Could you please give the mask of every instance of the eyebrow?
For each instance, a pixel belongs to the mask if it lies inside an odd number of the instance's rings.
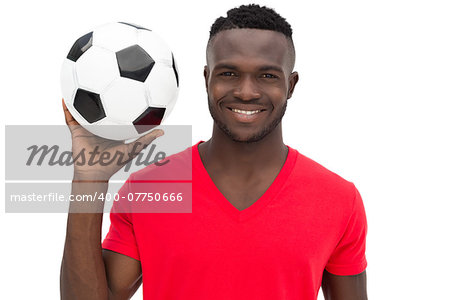
[[[283,73],[283,71],[280,67],[272,65],[267,65],[259,68],[259,71],[276,71],[282,73]],[[221,64],[216,65],[214,69],[223,69],[238,70],[238,66],[237,68],[236,66],[224,63],[219,63]]]
[[[283,73],[283,71],[280,67],[276,66],[268,65],[269,66],[264,66],[259,69],[259,71],[276,71],[282,73]]]
[[[239,69],[235,66],[224,63],[223,63],[216,65],[214,69],[227,69],[235,70]]]

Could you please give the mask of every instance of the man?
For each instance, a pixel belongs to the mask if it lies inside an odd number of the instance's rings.
[[[207,62],[204,73],[209,108],[214,121],[212,138],[174,156],[174,160],[183,159],[192,152],[193,195],[192,214],[146,214],[112,213],[110,230],[103,244],[103,257],[100,243],[102,214],[69,214],[66,242],[61,275],[61,293],[63,299],[129,299],[143,281],[144,299],[316,299],[321,285],[326,299],[343,300],[366,299],[365,251],[366,221],[362,200],[355,186],[289,147],[283,143],[281,121],[298,79],[298,74],[293,72],[295,53],[290,25],[273,10],[253,4],[230,10],[226,18],[218,18],[212,27],[207,48]],[[120,167],[76,166],[72,194],[106,192],[108,180]],[[83,131],[65,109],[67,123],[71,126],[75,154],[82,148],[104,145],[104,151],[130,151],[134,145],[140,150],[163,133],[156,130],[131,145],[110,144]],[[133,191],[135,181],[148,176],[148,172],[157,172],[157,168],[147,167],[131,176],[120,192],[123,196]]]

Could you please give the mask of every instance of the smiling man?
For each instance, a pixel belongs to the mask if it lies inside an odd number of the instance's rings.
[[[298,80],[298,74],[293,72],[295,53],[290,25],[272,9],[255,5],[248,5],[230,10],[225,18],[221,17],[212,25],[206,54],[207,60],[204,73],[209,108],[214,121],[212,138],[172,157],[176,160],[192,159],[193,189],[192,214],[143,214],[111,213],[111,228],[103,244],[103,258],[100,248],[101,215],[69,215],[68,228],[61,278],[63,299],[129,299],[143,281],[144,299],[292,299],[315,300],[322,285],[325,299],[341,300],[366,299],[366,276],[365,241],[367,226],[363,203],[357,189],[354,185],[283,143],[281,121]],[[100,192],[98,186],[82,190],[78,183],[98,179],[97,174],[102,174],[103,193],[114,170],[91,170],[76,172],[73,193]],[[134,183],[156,169],[147,167],[131,176],[120,192],[124,195],[132,192]],[[158,135],[154,132],[140,140],[148,144]],[[66,117],[69,125],[74,122],[67,110]],[[72,143],[79,144],[84,142],[75,136]]]

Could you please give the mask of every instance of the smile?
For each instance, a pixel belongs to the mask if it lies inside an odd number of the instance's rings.
[[[245,110],[233,109],[235,108],[231,109],[233,112],[241,114],[250,115],[252,115],[260,112],[263,110],[255,110],[249,111]]]
[[[240,123],[251,123],[256,121],[259,120],[265,116],[266,109],[254,109],[257,107],[251,107],[251,109],[245,110],[241,108],[241,109],[228,107],[228,110],[230,113],[231,118]]]

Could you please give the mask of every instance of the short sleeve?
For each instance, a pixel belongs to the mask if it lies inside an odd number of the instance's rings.
[[[132,214],[122,212],[118,213],[117,211],[122,211],[117,207],[120,205],[120,201],[114,203],[110,213],[110,219],[111,223],[109,231],[102,244],[102,248],[109,250],[128,256],[137,260],[140,260],[140,258],[135,236],[133,227]],[[120,199],[128,194],[130,190],[130,185],[128,180],[121,188],[119,191]]]
[[[367,263],[365,254],[367,229],[367,221],[364,206],[359,191],[354,187],[355,194],[354,195],[353,208],[348,222],[343,235],[337,246],[330,257],[325,269],[332,274],[344,276],[359,274],[365,270],[367,266]]]

